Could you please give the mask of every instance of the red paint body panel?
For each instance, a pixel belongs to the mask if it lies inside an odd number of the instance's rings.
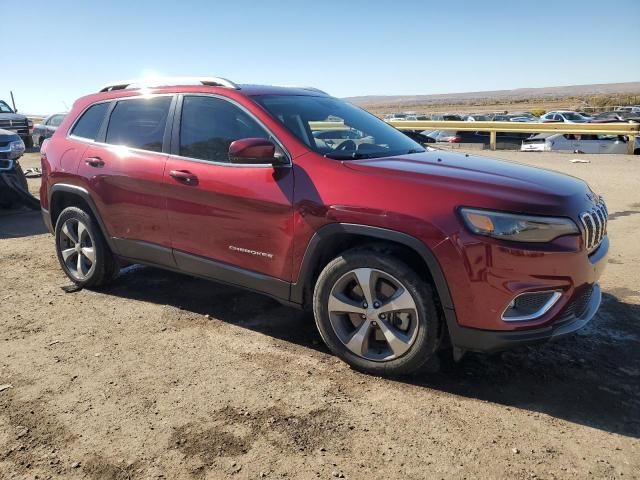
[[[196,176],[198,180],[197,186],[185,185],[166,174],[167,207],[171,244],[177,250],[217,260],[285,280],[289,280],[291,275],[290,253],[294,235],[292,221],[293,174],[290,168],[276,169],[272,167],[245,168],[217,165],[171,157],[167,164],[167,170],[185,170]],[[273,258],[243,254],[229,248],[231,246],[272,254]]]
[[[287,152],[292,164],[285,167],[236,167],[96,144],[90,146],[67,135],[71,125],[86,107],[97,101],[140,95],[138,90],[125,90],[97,94],[79,99],[47,145],[41,199],[47,209],[49,186],[63,182],[84,187],[91,193],[110,236],[148,242],[217,261],[293,283],[300,280],[301,265],[311,239],[320,228],[331,223],[349,223],[379,227],[404,233],[418,239],[434,254],[448,284],[459,325],[484,330],[518,330],[550,325],[576,293],[597,281],[605,262],[591,263],[581,235],[563,237],[547,244],[515,244],[469,233],[458,215],[458,207],[465,206],[542,215],[569,217],[578,223],[578,215],[591,207],[588,187],[580,180],[557,173],[503,161],[437,151],[387,158],[345,161],[331,160],[311,151],[252,99],[256,94],[314,95],[308,91],[268,87],[244,87],[240,90],[202,86],[153,89],[153,93],[206,93],[228,98],[244,107],[270,130]],[[564,291],[563,299],[540,319],[512,324],[501,319],[501,313],[518,292],[555,289]],[[84,158],[99,156],[106,162],[101,169],[85,165]],[[230,246],[268,254],[247,256]],[[177,178],[170,172],[183,172],[194,181]]]

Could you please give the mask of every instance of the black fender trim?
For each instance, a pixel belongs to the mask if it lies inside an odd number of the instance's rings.
[[[55,230],[55,224],[51,218],[52,206],[52,201],[53,197],[56,192],[63,192],[76,195],[82,198],[89,206],[95,219],[96,219],[106,241],[113,253],[119,256],[119,252],[115,243],[112,239],[103,222],[96,206],[88,191],[82,187],[74,185],[58,183],[51,186],[48,193],[49,218],[49,222],[52,226],[52,229]]]
[[[448,286],[439,263],[430,249],[422,242],[416,238],[407,234],[383,228],[364,225],[343,223],[333,223],[321,227],[314,235],[309,242],[304,255],[297,282],[291,285],[290,301],[301,305],[304,301],[304,290],[307,282],[313,271],[313,267],[321,253],[321,244],[332,236],[342,234],[354,234],[366,236],[376,239],[392,241],[407,246],[419,254],[425,262],[433,278],[438,295],[444,309],[453,310],[453,304]],[[455,321],[455,315],[452,311],[453,315]]]

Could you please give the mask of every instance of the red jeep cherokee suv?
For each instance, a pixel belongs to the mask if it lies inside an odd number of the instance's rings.
[[[358,369],[379,374],[404,374],[422,367],[439,348],[451,345],[457,358],[466,350],[486,352],[552,339],[578,330],[594,317],[602,297],[597,281],[604,267],[608,248],[606,205],[583,181],[569,176],[505,161],[425,149],[389,125],[361,109],[312,88],[237,85],[220,77],[111,84],[97,93],[80,99],[42,151],[43,179],[40,193],[44,219],[54,236],[57,254],[64,272],[76,284],[89,288],[104,285],[118,274],[120,262],[143,263],[244,287],[294,306],[312,308],[321,337],[335,354]]]

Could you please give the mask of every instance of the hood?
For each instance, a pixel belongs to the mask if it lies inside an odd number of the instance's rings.
[[[27,116],[15,113],[0,113],[0,120],[14,120],[23,121],[27,120]]]
[[[580,179],[565,174],[508,161],[488,158],[482,156],[462,154],[434,150],[423,153],[392,157],[347,161],[343,162],[346,167],[366,173],[383,175],[410,182],[419,182],[429,185],[434,193],[444,190],[458,190],[462,192],[461,198],[475,197],[475,200],[489,199],[489,202],[479,202],[489,206],[493,204],[492,199],[503,205],[507,202],[510,207],[534,213],[546,214],[556,210],[560,203],[565,207],[569,202],[574,203],[575,208],[582,208],[591,189]]]
[[[20,139],[20,137],[14,132],[2,129],[0,129],[0,140],[1,142],[5,142],[12,141]]]

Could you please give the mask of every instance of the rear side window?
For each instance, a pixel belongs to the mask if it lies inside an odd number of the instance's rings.
[[[250,116],[237,106],[225,100],[213,97],[195,96],[186,96],[183,101],[180,128],[180,156],[217,162],[228,162],[228,150],[231,143],[236,140],[247,138],[259,138],[270,139],[269,134]]]
[[[87,109],[77,122],[71,131],[71,135],[91,140],[96,140],[100,128],[109,105],[109,102],[94,105]]]
[[[112,112],[107,130],[105,143],[158,152],[162,151],[163,139],[172,97],[167,96],[119,101]]]

